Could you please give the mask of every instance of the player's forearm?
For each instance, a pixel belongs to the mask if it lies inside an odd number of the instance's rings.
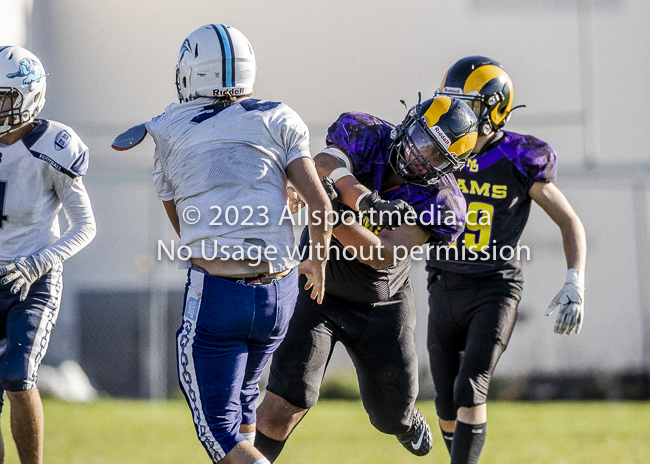
[[[363,185],[353,176],[347,176],[338,180],[335,184],[341,198],[341,202],[353,209],[359,211],[358,199],[361,197],[372,192]]]
[[[332,213],[331,203],[324,192],[320,193],[321,188],[307,195],[308,197],[305,201],[310,209],[310,216],[308,225],[311,243],[311,255],[323,264],[327,259],[327,254],[332,234],[332,226],[328,221]]]
[[[336,180],[335,185],[338,191],[340,197],[340,201],[353,209],[358,210],[357,201],[361,196],[372,192],[360,183],[350,171],[350,175],[346,175]],[[327,154],[320,153],[314,159],[319,178],[326,176],[330,177],[333,171],[340,168],[345,168],[345,163],[339,159]]]
[[[332,225],[327,223],[328,213],[332,210],[328,199],[327,203],[320,201],[308,203],[310,209],[315,208],[310,211],[311,216],[308,224],[310,240],[310,246],[311,250],[310,255],[312,259],[316,259],[322,263],[326,262],[327,258],[327,252],[330,243],[332,232]]]
[[[577,215],[560,225],[565,256],[568,269],[576,269],[585,270],[587,249],[585,228]]]
[[[552,183],[547,183],[535,182],[529,192],[531,197],[549,216],[560,228],[563,242],[564,251],[568,269],[579,269],[584,271],[586,260],[586,250],[587,250],[585,229],[579,217],[569,202],[561,191]]]
[[[393,246],[387,243],[379,237],[364,227],[357,223],[353,223],[350,225],[343,225],[337,228],[334,233],[337,239],[347,248],[353,249],[356,255],[356,259],[361,262],[370,266],[375,269],[382,269],[393,265],[395,261],[393,251]]]
[[[58,191],[69,226],[63,235],[52,244],[40,252],[53,266],[64,261],[74,255],[89,244],[94,238],[96,234],[96,224],[89,197],[80,178],[73,183],[73,185],[63,190]]]
[[[312,252],[311,256],[316,258],[323,263],[326,259],[327,255],[326,251],[328,248],[332,233],[330,224],[328,224],[328,217],[331,221],[331,216],[332,208],[331,203],[320,181],[314,164],[310,158],[298,158],[290,163],[287,169],[287,176],[289,180],[309,209],[309,229]]]

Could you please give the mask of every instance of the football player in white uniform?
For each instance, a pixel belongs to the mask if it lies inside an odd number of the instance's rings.
[[[189,266],[182,323],[177,333],[177,362],[180,385],[192,413],[198,437],[213,462],[248,464],[269,462],[252,445],[256,423],[255,401],[259,394],[258,382],[268,359],[284,337],[298,295],[298,271],[307,275],[313,298],[323,301],[325,253],[331,235],[322,219],[331,209],[331,203],[319,179],[309,152],[307,127],[297,114],[283,103],[251,99],[256,70],[255,59],[251,45],[239,30],[220,24],[210,24],[197,29],[186,38],[180,49],[177,70],[177,86],[180,103],[169,105],[161,115],[120,135],[112,145],[118,149],[128,149],[150,133],[155,140],[154,183],[157,197],[162,200],[170,220],[180,238],[181,257]],[[299,264],[292,252],[294,244],[293,227],[289,215],[283,218],[288,199],[287,180],[291,182],[300,196],[321,221],[320,225],[310,222],[313,256]]]
[[[88,167],[88,149],[72,129],[58,122],[35,119],[45,103],[46,75],[39,59],[29,51],[19,47],[0,47],[0,335],[4,349],[0,356],[0,386],[6,393],[11,405],[11,428],[21,463],[37,464],[43,462],[44,421],[41,400],[36,386],[37,372],[48,346],[50,335],[57,318],[62,287],[62,262],[75,254],[93,240],[96,230],[92,209],[82,178]],[[57,216],[62,207],[69,222],[69,228],[61,235]],[[4,451],[0,446],[0,462],[4,462]]]

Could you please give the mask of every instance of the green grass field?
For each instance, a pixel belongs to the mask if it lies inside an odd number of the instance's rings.
[[[650,403],[603,403],[518,403],[496,402],[489,405],[488,441],[480,464],[538,463],[575,464],[650,464]],[[46,426],[45,463],[50,464],[127,464],[206,463],[210,462],[195,436],[189,413],[183,400],[155,402],[104,399],[91,404],[71,404],[45,399]],[[341,464],[448,463],[448,456],[437,428],[434,428],[434,450],[430,455],[420,458],[412,456],[392,437],[377,432],[370,424],[360,402],[323,400],[310,412],[288,442],[277,463]],[[9,431],[9,414],[4,413],[2,421],[8,464],[19,462]],[[429,420],[435,424],[435,410],[432,402],[424,402],[417,405]]]

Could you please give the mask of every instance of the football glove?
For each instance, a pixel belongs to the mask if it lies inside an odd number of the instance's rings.
[[[322,180],[322,184],[331,202],[332,206],[332,210],[336,212],[340,212],[341,210],[340,196],[338,190],[335,185],[334,181],[328,176],[323,176]]]
[[[389,201],[380,199],[378,193],[375,189],[371,194],[368,194],[361,199],[359,203],[359,211],[365,214],[373,225],[378,226],[391,230],[406,222],[407,213],[414,214],[413,208],[406,202],[402,200],[395,200]]]
[[[32,284],[42,276],[51,270],[52,265],[45,257],[40,254],[24,257],[18,257],[10,264],[0,269],[0,277],[5,276],[0,280],[0,284],[5,285],[14,281],[14,283],[10,290],[14,294],[20,291],[20,302],[25,300]]]
[[[551,302],[545,313],[546,316],[550,315],[555,309],[559,307],[554,328],[554,333],[563,334],[579,333],[583,324],[584,310],[584,273],[578,269],[569,269],[567,273],[567,279],[565,284]]]

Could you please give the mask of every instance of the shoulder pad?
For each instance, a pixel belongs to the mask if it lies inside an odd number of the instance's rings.
[[[523,175],[529,179],[531,186],[533,182],[554,182],[557,174],[557,155],[553,149],[545,142],[532,136],[513,133],[507,133],[511,139],[512,149],[507,155],[511,160],[513,164]]]
[[[281,102],[277,102],[265,100],[254,99],[250,98],[239,102],[240,106],[247,111],[267,111],[276,108],[282,104]]]
[[[123,151],[128,150],[136,146],[143,141],[147,134],[146,123],[142,123],[128,129],[117,136],[112,143],[112,148],[118,151]]]
[[[55,121],[39,120],[36,128],[22,139],[24,144],[33,156],[46,162],[56,169],[72,178],[83,176],[87,173],[89,154],[88,148],[74,131],[70,127]]]

